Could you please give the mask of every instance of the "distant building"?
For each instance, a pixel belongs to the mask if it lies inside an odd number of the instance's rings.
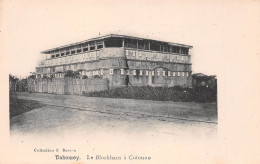
[[[118,86],[133,85],[142,86],[146,85],[157,86],[173,86],[177,85],[191,87],[192,83],[192,78],[191,57],[189,51],[192,47],[188,45],[167,42],[143,38],[113,34],[98,37],[75,43],[58,47],[40,52],[46,55],[46,59],[42,61],[36,69],[37,78],[41,78],[44,76],[53,76],[56,78],[63,78],[68,70],[77,71],[81,77],[85,75],[89,78],[95,77],[108,78],[110,86]]]
[[[200,73],[196,73],[198,74],[193,74],[192,77],[192,86],[194,87],[198,87],[203,86],[211,88],[216,88],[217,86],[217,80],[215,75],[208,76],[204,74]]]

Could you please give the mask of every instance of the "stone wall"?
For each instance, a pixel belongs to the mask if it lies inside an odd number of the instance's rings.
[[[64,79],[44,79],[28,80],[28,91],[31,92],[53,93],[58,94],[81,94],[84,92],[90,92],[108,90],[109,88],[108,80],[106,79],[78,79],[66,78]]]

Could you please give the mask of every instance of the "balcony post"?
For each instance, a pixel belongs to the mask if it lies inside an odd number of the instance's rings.
[[[97,50],[97,44],[95,40],[95,50]]]
[[[105,40],[103,40],[103,48],[105,48]]]

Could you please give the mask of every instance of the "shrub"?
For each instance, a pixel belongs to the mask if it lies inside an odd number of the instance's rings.
[[[143,86],[139,87],[135,86],[130,86],[132,87],[120,87],[105,91],[86,93],[82,93],[85,95],[91,97],[104,97],[117,98],[138,99],[152,100],[167,101],[172,101],[193,102],[212,102],[216,101],[217,97],[217,94],[216,89],[212,89],[204,87],[188,88],[184,88],[179,86],[171,87],[157,87]]]
[[[30,79],[36,79],[36,75],[31,75],[27,78]]]
[[[70,70],[66,71],[66,72],[64,76],[66,78],[79,78],[80,75],[78,71],[75,71]]]
[[[98,75],[94,75],[94,76],[91,77],[93,78],[102,78]]]

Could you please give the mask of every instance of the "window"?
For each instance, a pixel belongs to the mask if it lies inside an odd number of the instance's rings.
[[[125,73],[124,69],[121,69],[121,75],[124,75]]]
[[[103,69],[101,69],[100,72],[101,75],[103,75]]]
[[[75,51],[71,51],[71,54],[75,54]]]
[[[125,47],[132,48],[137,48],[137,40],[133,39],[126,38],[124,39],[125,45]]]
[[[95,50],[96,46],[95,48],[96,45],[95,42],[89,42],[89,49],[91,50]]]
[[[163,76],[165,76],[165,71],[163,71]]]
[[[121,38],[106,38],[104,42],[105,42],[105,47],[122,47],[122,43],[123,39]]]
[[[182,56],[182,60],[185,60],[185,56]]]
[[[185,76],[185,74],[186,73],[182,72],[182,76]]]
[[[157,75],[160,76],[160,71],[157,71]]]
[[[154,71],[152,71],[152,76],[154,76]]]
[[[136,75],[136,70],[133,70],[133,75]]]
[[[56,57],[59,57],[60,55],[61,54],[56,54]]]
[[[67,53],[66,51],[66,55],[69,55],[70,54],[69,50]]]
[[[149,72],[150,71],[146,70],[146,76],[149,76]]]
[[[149,41],[144,41],[144,48],[145,50],[149,50]]]
[[[55,58],[55,55],[50,56],[53,58]]]
[[[168,71],[168,76],[171,76],[170,71]]]
[[[113,69],[110,69],[110,74],[113,74]]]
[[[138,49],[144,49],[144,41],[140,40],[138,42]]]
[[[187,72],[186,74],[188,78],[189,74],[189,73]]]
[[[140,75],[142,76],[143,75],[143,71],[141,69],[140,71]]]
[[[88,48],[84,48],[83,51],[84,52],[88,51]]]
[[[179,53],[179,51],[180,47],[173,46],[172,48],[172,52],[175,53]]]
[[[178,72],[178,76],[180,76],[180,72]]]
[[[156,51],[160,51],[160,46],[159,42],[151,41],[150,44],[150,50]]]
[[[126,70],[126,74],[129,75],[129,70]]]
[[[187,48],[181,48],[181,53],[184,54],[188,54],[189,49]]]
[[[101,45],[97,45],[97,49],[99,49],[103,48],[103,47],[102,43]]]
[[[173,76],[175,76],[175,72],[173,72]]]

